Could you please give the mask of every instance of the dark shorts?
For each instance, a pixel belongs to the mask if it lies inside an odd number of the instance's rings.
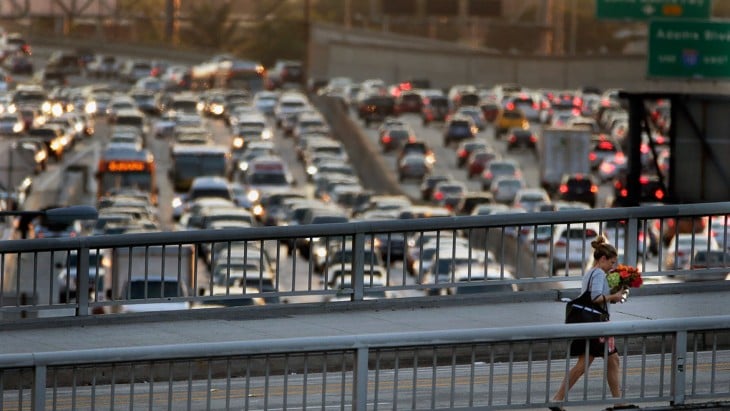
[[[603,357],[606,343],[608,341],[608,356],[618,352],[615,346],[614,337],[603,337],[599,338],[593,338],[588,340],[588,352],[591,357]],[[571,342],[570,349],[570,356],[584,356],[586,352],[586,339],[576,339]]]

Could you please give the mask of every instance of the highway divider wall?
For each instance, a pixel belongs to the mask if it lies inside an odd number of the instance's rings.
[[[333,133],[344,145],[353,166],[356,170],[363,186],[379,195],[406,195],[392,173],[385,164],[382,157],[376,149],[349,115],[347,107],[341,99],[335,97],[321,96],[315,96],[311,99],[315,105],[325,117],[329,124]]]

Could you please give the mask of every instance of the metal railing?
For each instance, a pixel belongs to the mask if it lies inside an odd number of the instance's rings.
[[[52,239],[18,240],[0,242],[0,314],[7,316],[53,310],[83,317],[92,313],[172,309],[203,306],[291,303],[341,299],[399,298],[478,291],[550,289],[567,285],[576,288],[585,265],[591,258],[590,240],[601,233],[621,249],[624,263],[639,266],[648,287],[653,279],[671,276],[692,280],[725,277],[730,267],[727,256],[700,264],[701,252],[727,250],[729,203],[704,204],[567,211],[524,214],[360,222],[337,224],[153,233]],[[675,231],[689,232],[690,248],[673,241]]]
[[[311,407],[363,410],[398,409],[519,409],[548,406],[572,363],[566,353],[571,342],[612,335],[616,339],[620,357],[620,398],[612,398],[606,382],[606,360],[599,359],[585,376],[569,392],[563,405],[599,405],[619,403],[672,404],[726,400],[730,397],[730,375],[727,371],[730,339],[730,316],[649,321],[539,326],[398,333],[312,338],[99,349],[50,353],[0,355],[0,405],[3,409],[68,410],[108,409],[307,409]]]

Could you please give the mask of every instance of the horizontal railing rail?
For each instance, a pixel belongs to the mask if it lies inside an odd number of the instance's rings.
[[[4,391],[1,405],[12,408],[30,400],[36,409],[72,409],[74,403],[100,407],[110,403],[130,409],[149,407],[203,409],[242,406],[256,408],[246,401],[264,401],[267,407],[306,407],[332,404],[357,410],[378,409],[494,408],[511,409],[549,405],[570,364],[565,355],[571,341],[614,336],[621,356],[621,396],[617,400],[606,393],[605,365],[572,389],[564,405],[609,404],[615,402],[684,404],[689,401],[721,400],[730,397],[730,375],[723,371],[730,356],[730,315],[643,321],[393,333],[231,342],[98,349],[26,354],[0,355],[0,379]],[[188,389],[183,397],[172,393]]]
[[[721,251],[728,250],[727,238],[716,231],[728,231],[729,202],[700,204],[399,220],[219,230],[184,231],[52,239],[0,241],[0,313],[12,314],[53,310],[81,316],[93,313],[134,311],[136,305],[165,303],[158,309],[179,309],[194,306],[264,305],[282,302],[307,302],[337,299],[355,300],[411,297],[469,292],[546,289],[563,286],[571,280],[574,288],[591,256],[590,240],[603,234],[619,248],[623,263],[639,267],[646,283],[669,276],[685,280],[724,279],[730,269],[730,260]],[[680,231],[690,240],[689,248],[673,240]],[[711,263],[699,260],[708,252],[721,252]]]

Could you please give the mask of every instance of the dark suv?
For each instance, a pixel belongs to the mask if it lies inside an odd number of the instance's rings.
[[[433,96],[431,97],[427,97],[423,99],[423,103],[421,107],[421,114],[423,125],[427,125],[433,121],[440,122],[445,121],[449,113],[450,109],[448,98],[444,96]]]
[[[391,96],[386,96],[374,95],[366,98],[359,103],[358,108],[358,117],[364,121],[366,127],[370,125],[371,122],[377,121],[381,121],[387,117],[395,115],[395,99]]]
[[[578,173],[574,174],[564,175],[559,186],[559,195],[561,200],[570,201],[576,201],[589,204],[591,207],[595,207],[598,191],[598,187],[591,174],[587,174]]]
[[[472,121],[469,118],[461,117],[455,117],[447,123],[443,143],[444,147],[448,147],[451,142],[465,140],[474,138],[476,131]]]

